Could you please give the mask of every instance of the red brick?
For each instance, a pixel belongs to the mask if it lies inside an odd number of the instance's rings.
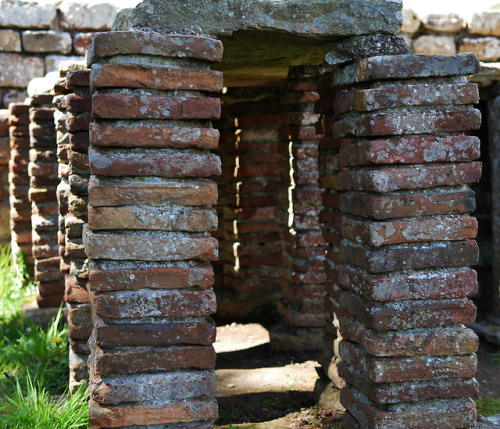
[[[107,347],[150,346],[193,345],[211,345],[215,340],[215,335],[216,331],[215,324],[212,319],[208,318],[204,321],[196,322],[175,322],[156,324],[151,323],[117,324],[110,324],[97,317],[95,320],[94,329],[96,341],[98,345]]]
[[[92,177],[89,182],[89,186],[90,204],[94,206],[121,206],[129,204],[142,204],[155,206],[167,203],[173,205],[217,205],[217,187],[216,183],[206,179],[194,180],[185,180],[181,182],[164,179],[157,180],[149,178],[139,179],[105,179]]]
[[[358,294],[367,300],[383,302],[412,299],[439,299],[444,297],[451,298],[459,298],[476,294],[478,289],[477,276],[475,271],[467,268],[447,269],[404,274],[397,274],[389,276],[377,275],[371,275],[361,270],[347,266],[340,266],[338,270],[341,283],[346,288]]]
[[[444,164],[428,166],[417,166],[393,168],[385,168],[374,170],[364,170],[341,172],[338,177],[338,190],[353,190],[377,192],[389,192],[397,190],[431,188],[443,186],[453,186],[478,182],[481,175],[481,163],[477,162],[453,164]]]
[[[380,222],[372,222],[362,221],[344,216],[341,221],[341,225],[335,224],[331,226],[342,230],[342,237],[355,242],[362,242],[374,246],[379,246],[391,244],[406,243],[426,241],[438,241],[472,239],[476,237],[478,225],[476,219],[468,216],[442,217],[431,219],[420,220],[419,218],[407,220]]]
[[[202,149],[213,149],[217,148],[219,134],[218,130],[209,128],[187,128],[145,124],[135,125],[119,125],[99,124],[93,123],[90,128],[90,140],[92,144],[96,146],[137,147],[169,147],[182,149],[191,147]]]
[[[357,111],[362,112],[402,107],[417,106],[446,105],[475,104],[479,102],[479,94],[477,85],[468,83],[444,84],[395,84],[382,87],[373,88],[350,91],[340,91],[335,94],[334,101],[334,108],[335,114],[341,114],[350,111]]]
[[[93,364],[97,373],[101,375],[114,374],[131,374],[164,371],[172,371],[182,369],[213,369],[215,366],[215,349],[211,346],[175,346],[173,347],[136,347],[132,349],[111,349],[96,347],[94,353],[94,359]]]
[[[346,213],[380,220],[394,218],[440,215],[451,215],[471,213],[475,210],[475,204],[474,191],[469,189],[461,190],[448,189],[444,190],[413,192],[402,192],[397,194],[387,195],[379,195],[367,193],[348,193],[340,195],[340,203],[341,211]]]
[[[221,91],[223,86],[222,77],[222,72],[218,72],[209,70],[194,70],[136,64],[111,64],[94,64],[91,73],[91,83],[93,88],[108,87],[137,88],[143,88],[159,90],[172,90],[215,91]]]
[[[339,343],[339,349],[341,358],[357,369],[367,377],[374,383],[396,383],[416,381],[430,381],[442,379],[450,379],[459,378],[468,379],[472,378],[475,374],[477,366],[477,358],[475,354],[452,356],[427,356],[405,357],[392,357],[388,358],[380,357],[376,357],[369,354],[361,347],[356,344],[349,341],[344,340]]]
[[[477,416],[474,402],[470,398],[460,399],[452,399],[436,402],[423,402],[413,407],[391,410],[377,407],[351,386],[342,390],[340,399],[342,404],[360,423],[362,428],[371,429],[386,427],[415,429],[424,427],[428,428],[451,429],[474,427]]]
[[[469,397],[478,397],[479,393],[479,383],[474,379],[465,379],[461,378],[455,379],[416,382],[414,381],[401,383],[379,384],[372,383],[358,371],[345,362],[339,362],[338,367],[340,376],[374,402],[379,405],[402,403],[407,403],[440,399],[445,399]]]
[[[211,398],[204,399],[194,399],[182,401],[168,402],[164,402],[161,407],[151,405],[131,404],[104,407],[91,400],[90,405],[90,419],[89,424],[92,429],[99,428],[115,428],[125,426],[166,424],[171,423],[196,421],[197,422],[205,420],[212,421],[217,419],[218,412],[216,399]]]
[[[172,149],[129,149],[123,150],[117,149],[111,150],[89,147],[89,157],[92,174],[108,176],[148,176],[171,177],[208,177],[221,174],[220,158],[216,155],[211,153],[199,152],[176,151]]]
[[[151,95],[105,94],[94,94],[92,98],[92,111],[94,118],[107,119],[208,119],[210,120],[219,119],[220,115],[220,103],[219,99],[213,98],[203,98],[171,97]]]
[[[86,286],[88,282],[85,280],[80,279],[75,276],[71,275],[65,275],[65,301],[69,303],[86,303],[90,302],[89,294],[87,291]]]
[[[114,32],[99,33],[95,36],[92,48],[88,53],[89,59],[89,63],[97,63],[99,58],[111,57],[117,55],[151,55],[174,58],[192,58],[210,61],[219,61],[222,57],[223,47],[221,42],[215,39],[201,36],[168,34],[154,32],[124,31],[118,31]]]
[[[67,130],[70,132],[85,131],[89,131],[89,126],[93,121],[92,115],[90,113],[87,113],[76,116],[69,116],[66,122]]]
[[[416,300],[400,302],[376,303],[366,301],[354,294],[345,291],[340,298],[340,304],[345,311],[359,320],[369,328],[377,330],[396,330],[416,328],[425,328],[442,327],[463,324],[471,324],[476,318],[476,308],[472,301],[465,298],[432,300]]]
[[[472,240],[454,242],[404,245],[393,245],[375,249],[365,245],[360,245],[344,240],[340,249],[342,262],[356,265],[372,273],[388,272],[390,271],[438,267],[458,267],[478,264],[479,250],[476,242]]]
[[[337,121],[333,126],[333,135],[336,137],[342,137],[350,135],[357,136],[376,136],[399,135],[414,134],[419,133],[423,134],[434,133],[467,131],[479,129],[481,122],[481,115],[479,111],[475,109],[463,110],[450,110],[439,111],[403,112],[398,111],[387,113],[362,114],[355,118],[347,118]]]
[[[358,343],[370,354],[376,356],[413,356],[434,355],[438,356],[451,355],[466,355],[476,352],[478,347],[478,339],[475,333],[471,330],[462,326],[443,328],[406,330],[396,331],[377,331],[371,330],[353,317],[340,319],[340,333],[344,339]]]
[[[74,51],[76,55],[80,55],[85,56],[90,47],[94,38],[97,33],[75,33],[73,40]]]

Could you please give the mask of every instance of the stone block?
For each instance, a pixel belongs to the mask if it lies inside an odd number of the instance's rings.
[[[94,94],[92,98],[92,111],[94,118],[99,119],[201,119],[214,120],[220,118],[220,100],[215,98],[193,98],[172,96],[172,97],[152,95],[104,94]]]
[[[470,34],[486,36],[500,36],[500,12],[495,10],[490,10],[472,14],[472,19],[468,27],[468,31]]]
[[[187,260],[192,259],[206,261],[212,261],[218,259],[218,242],[208,234],[165,233],[159,232],[124,232],[120,234],[100,232],[94,232],[87,230],[84,235],[85,250],[88,257],[94,259],[125,260],[157,261],[178,260]]]
[[[411,9],[403,9],[402,13],[403,15],[402,27],[400,28],[401,33],[414,33],[418,31],[420,27],[421,22],[416,12]]]
[[[73,40],[73,48],[76,55],[85,56],[91,45],[96,33],[75,33]]]
[[[464,38],[459,46],[459,53],[473,52],[477,57],[481,61],[490,62],[494,62],[500,59],[500,40],[495,37],[482,37],[478,38]]]
[[[103,31],[110,30],[117,13],[117,9],[115,5],[111,3],[85,2],[84,3],[72,0],[64,0],[59,5],[59,10],[61,14],[61,20],[60,24],[63,29],[70,30],[98,30]]]
[[[425,35],[417,38],[413,41],[412,47],[415,54],[425,55],[429,55],[446,54],[453,55],[457,53],[457,50],[454,37],[450,36],[443,36]]]
[[[54,72],[59,72],[59,68],[61,63],[66,62],[76,62],[80,61],[81,63],[82,58],[77,56],[72,56],[52,55],[47,55],[45,58],[45,73]]]
[[[48,28],[52,25],[57,13],[55,4],[49,3],[37,3],[20,0],[2,0],[0,3],[0,26],[3,27],[26,28]]]
[[[18,54],[4,53],[0,53],[0,68],[2,72],[0,75],[0,86],[5,87],[11,87],[26,88],[32,79],[44,75],[44,63],[42,58],[30,56],[23,56]]]
[[[21,38],[19,32],[14,30],[8,30],[0,30],[0,52],[21,52],[22,48],[21,47]]]
[[[52,30],[44,31],[37,31],[30,30],[22,32],[22,39],[24,50],[31,53],[43,53],[54,52],[63,54],[67,54],[71,53],[72,47],[72,42],[71,35],[66,32]]]
[[[456,14],[451,13],[449,14],[431,14],[426,17],[423,22],[424,28],[432,32],[443,33],[458,33],[461,29],[465,27],[465,22],[463,18]]]
[[[206,128],[190,128],[156,125],[151,125],[146,123],[142,123],[131,125],[114,125],[93,123],[90,127],[90,141],[94,146],[115,147],[169,147],[181,149],[187,148],[210,149],[216,149],[218,144],[219,134],[218,129]]]

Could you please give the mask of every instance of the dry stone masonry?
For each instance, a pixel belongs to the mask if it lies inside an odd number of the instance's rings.
[[[222,43],[212,38],[151,32],[113,32],[96,36],[90,55],[93,117],[95,121],[90,132],[89,224],[84,239],[90,263],[90,293],[94,328],[90,342],[92,351],[89,362],[91,393],[90,416],[92,428],[143,426],[147,425],[206,428],[212,427],[217,415],[214,348],[215,326],[209,315],[215,312],[215,296],[212,289],[213,271],[210,262],[218,258],[217,241],[209,234],[216,229],[217,184],[207,178],[220,174],[220,159],[210,151],[217,147],[218,133],[210,123],[220,117],[220,101],[212,95],[222,90],[222,74],[210,70],[210,65],[222,58]]]
[[[340,375],[348,384],[341,394],[341,401],[348,411],[342,425],[346,428],[415,427],[463,428],[475,426],[476,415],[474,402],[469,398],[478,395],[478,385],[474,377],[478,340],[473,331],[464,327],[475,319],[475,305],[465,297],[476,293],[476,273],[468,267],[477,263],[478,249],[474,240],[477,230],[477,221],[469,215],[474,209],[474,195],[467,185],[479,180],[482,165],[477,161],[479,140],[466,134],[480,126],[480,113],[470,106],[478,101],[478,87],[467,82],[466,76],[479,71],[479,65],[473,54],[456,56],[423,56],[405,55],[368,58],[333,72],[330,83],[336,91],[331,101],[336,118],[334,123],[324,122],[325,128],[331,127],[332,137],[340,149],[337,193],[341,239],[336,265],[340,286],[337,294],[339,309],[334,315],[340,324],[339,356],[345,361],[337,364]]]
[[[1,109],[0,112],[0,243],[4,244],[10,242],[10,233],[9,214],[10,210],[9,199],[8,164],[10,159],[9,130],[9,110],[5,109]]]

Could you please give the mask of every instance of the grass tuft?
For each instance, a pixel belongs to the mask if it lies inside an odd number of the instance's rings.
[[[485,417],[489,417],[495,415],[500,414],[500,399],[493,397],[483,396],[475,401],[478,414],[480,414]]]

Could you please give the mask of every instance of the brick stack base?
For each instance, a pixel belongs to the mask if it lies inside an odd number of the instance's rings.
[[[325,282],[324,263],[325,245],[319,221],[322,191],[319,186],[318,151],[318,142],[321,137],[315,130],[320,115],[314,112],[314,106],[319,97],[317,90],[317,81],[320,71],[318,67],[291,67],[281,102],[281,127],[280,131],[281,145],[281,185],[279,197],[279,209],[280,233],[283,247],[281,264],[278,269],[283,296],[278,305],[278,309],[285,319],[284,323],[271,331],[271,344],[274,349],[289,349],[300,350],[321,348],[324,330],[324,308]]]
[[[213,272],[210,262],[218,258],[217,241],[209,235],[216,227],[217,184],[207,178],[220,173],[220,159],[210,151],[218,146],[218,132],[211,127],[211,121],[220,117],[220,101],[206,94],[222,90],[222,74],[210,71],[210,64],[221,59],[222,43],[216,40],[199,36],[170,35],[151,32],[112,32],[97,34],[88,57],[92,63],[91,82],[94,91],[92,103],[94,121],[90,135],[89,225],[83,236],[90,261],[90,292],[93,321],[89,364],[91,392],[90,423],[91,428],[141,427],[212,428],[217,414],[214,348],[215,326],[209,315],[215,312],[215,296],[212,289]]]
[[[63,222],[64,232],[59,232],[64,238],[64,264],[68,266],[65,275],[65,297],[69,339],[70,343],[70,391],[73,391],[88,378],[87,362],[90,351],[87,345],[92,329],[90,298],[87,290],[88,284],[88,262],[83,247],[82,234],[84,225],[88,220],[88,183],[90,175],[88,158],[89,132],[84,130],[74,131],[70,124],[80,121],[87,124],[91,113],[90,78],[90,70],[86,70],[71,62],[68,66],[71,72],[61,71],[64,76],[64,86],[66,94],[60,97],[57,104],[66,111],[63,118],[65,133],[64,137],[67,169],[65,176],[61,176],[61,184],[66,183],[67,214],[63,217],[60,211],[60,218]]]
[[[466,298],[477,290],[476,274],[469,267],[477,262],[478,249],[474,240],[477,230],[477,221],[469,215],[474,209],[474,194],[467,185],[479,180],[482,165],[474,161],[478,155],[478,139],[465,134],[480,126],[480,113],[470,105],[478,101],[477,87],[467,82],[466,75],[477,72],[479,64],[472,53],[456,56],[384,56],[365,59],[334,72],[331,81],[331,88],[343,88],[330,97],[336,121],[324,121],[341,150],[339,160],[344,171],[339,173],[337,187],[342,193],[337,200],[341,215],[338,224],[342,237],[337,272],[343,291],[332,299],[331,311],[339,316],[341,332],[339,373],[347,383],[341,394],[341,401],[347,411],[343,424],[343,428],[404,427],[475,428],[476,414],[475,405],[471,398],[478,394],[478,384],[475,380],[477,337],[466,325],[475,319],[475,305]]]
[[[226,247],[225,283],[227,290],[235,291],[233,295],[240,298],[241,317],[256,307],[268,303],[274,304],[279,297],[279,277],[277,269],[281,259],[281,247],[277,214],[279,178],[279,100],[273,88],[253,88],[240,94],[235,94],[233,98],[242,97],[260,100],[231,104],[230,109],[235,118],[236,132],[235,153],[229,156],[229,162],[234,161],[234,168],[231,175],[231,168],[224,168],[228,175],[225,193],[229,199],[233,195],[235,205],[224,208],[223,224]],[[227,95],[231,96],[231,89]]]
[[[10,158],[9,120],[10,112],[6,109],[1,109],[0,112],[0,191],[0,244],[6,244],[11,241],[10,220],[9,189],[9,183],[8,179],[9,171],[8,167]]]
[[[60,268],[59,248],[57,235],[58,229],[58,205],[56,195],[56,190],[59,183],[58,172],[56,133],[54,123],[54,109],[52,104],[53,94],[47,94],[32,95],[30,113],[30,159],[29,168],[30,184],[29,197],[32,204],[32,231],[33,253],[35,261],[35,279],[38,284],[39,294],[37,301],[39,307],[57,307],[62,303],[64,295],[64,280]]]
[[[12,253],[17,264],[20,250],[24,253],[30,274],[34,275],[34,262],[32,252],[32,235],[31,212],[31,204],[29,200],[29,184],[30,180],[28,170],[30,144],[29,129],[29,106],[23,103],[12,103],[9,105],[10,117],[9,122],[10,146],[9,177],[10,209],[10,221],[12,241]]]

